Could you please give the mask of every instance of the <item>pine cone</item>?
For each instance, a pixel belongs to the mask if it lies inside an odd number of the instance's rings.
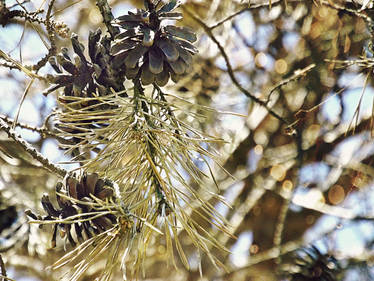
[[[51,202],[49,196],[45,194],[41,199],[42,205],[48,215],[41,219],[45,221],[62,220],[82,213],[81,218],[87,221],[72,223],[63,223],[59,222],[54,224],[52,240],[52,247],[56,247],[56,241],[57,231],[60,230],[61,237],[68,241],[73,247],[78,242],[90,238],[94,235],[102,232],[112,227],[117,221],[115,215],[109,214],[90,219],[92,217],[98,214],[86,214],[92,212],[97,212],[94,206],[89,204],[96,202],[92,199],[91,195],[102,200],[113,198],[113,190],[103,179],[99,179],[98,175],[94,173],[92,174],[85,174],[79,181],[72,177],[67,177],[64,183],[59,182],[56,186],[56,197],[59,208],[55,208]],[[38,217],[29,211],[27,214],[34,219],[38,219]],[[61,197],[59,193],[66,195],[68,197]],[[74,231],[76,236],[77,242],[73,237]],[[85,204],[77,202],[76,200],[85,202]],[[75,218],[70,220],[77,220],[77,216]]]
[[[300,251],[299,252],[296,259],[296,265],[298,269],[298,272],[293,273],[291,277],[291,281],[336,281],[338,280],[336,276],[339,270],[339,266],[336,259],[332,255],[323,254],[314,246],[310,247],[312,248],[307,248]]]
[[[169,75],[174,82],[178,81],[180,76],[186,73],[189,69],[192,62],[192,56],[198,51],[191,43],[196,42],[196,35],[189,29],[185,27],[179,27],[172,25],[161,26],[162,20],[178,20],[182,18],[182,14],[177,12],[173,12],[179,5],[179,1],[172,0],[157,10],[157,4],[155,5],[149,1],[145,1],[146,10],[139,9],[126,15],[120,16],[114,22],[125,30],[117,35],[111,47],[111,54],[115,56],[114,61],[115,65],[120,66],[125,66],[126,70],[126,78],[133,79],[138,76],[144,85],[150,84],[154,82],[160,86],[164,86],[169,81]]]
[[[0,204],[1,207],[0,212],[0,252],[4,252],[15,246],[20,246],[28,239],[29,235],[29,226],[26,220],[26,218],[22,212],[17,211],[17,207],[13,205],[5,207],[3,204]]]
[[[55,57],[50,57],[49,62],[57,73],[56,75],[47,75],[48,80],[54,85],[44,91],[45,95],[59,88],[64,87],[64,96],[88,97],[110,95],[111,93],[110,87],[117,91],[125,90],[121,79],[117,78],[120,76],[119,71],[112,68],[112,58],[109,53],[109,40],[105,37],[101,37],[101,29],[95,32],[90,32],[88,46],[89,60],[84,56],[84,46],[80,43],[76,34],[72,34],[71,41],[74,52],[73,61],[70,57],[66,48],[62,49],[60,54]]]
[[[59,96],[59,102],[63,104],[69,104],[74,102],[74,107],[79,108],[90,108],[91,112],[116,108],[116,105],[109,105],[98,100],[90,99],[84,100],[85,96],[89,98],[113,94],[111,87],[115,92],[120,92],[118,96],[127,96],[123,83],[123,78],[124,72],[119,68],[113,69],[113,58],[110,54],[110,39],[106,37],[101,37],[101,30],[89,33],[88,48],[89,59],[84,56],[84,47],[79,41],[77,35],[73,34],[71,38],[73,49],[75,53],[72,60],[68,54],[68,50],[64,48],[61,53],[54,57],[49,58],[49,62],[57,73],[56,75],[49,75],[47,76],[54,85],[45,91],[45,95],[59,88],[64,88],[64,94]],[[96,119],[89,117],[86,119],[82,118],[76,121],[77,127],[75,128],[67,127],[63,120],[59,120],[55,125],[62,136],[59,140],[63,148],[65,143],[72,144],[82,142],[82,133],[89,129],[106,126],[101,115]],[[75,149],[74,156],[81,155],[79,149]],[[71,97],[80,97],[84,99],[78,100]],[[70,137],[65,137],[66,132]]]

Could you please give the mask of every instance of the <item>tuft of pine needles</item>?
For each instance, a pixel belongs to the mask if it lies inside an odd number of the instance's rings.
[[[211,234],[192,218],[190,214],[194,212],[214,227],[229,234],[226,220],[207,202],[202,197],[197,188],[202,185],[204,179],[209,178],[215,181],[210,165],[218,161],[211,144],[223,142],[222,140],[196,130],[189,124],[176,118],[180,109],[176,103],[169,103],[165,94],[156,84],[148,93],[136,79],[133,88],[127,90],[128,97],[115,92],[111,95],[92,97],[64,97],[63,108],[56,116],[61,138],[70,139],[75,138],[76,142],[67,142],[61,145],[69,152],[80,151],[72,161],[80,163],[85,171],[94,172],[117,183],[119,188],[117,202],[131,210],[131,217],[143,218],[134,224],[131,232],[124,231],[120,223],[111,229],[92,238],[57,262],[56,266],[60,267],[68,261],[73,261],[85,251],[89,251],[90,260],[81,261],[76,267],[78,277],[93,263],[94,257],[104,252],[114,253],[107,260],[108,264],[104,267],[110,277],[109,268],[114,268],[118,259],[122,259],[121,266],[125,273],[126,256],[136,247],[135,270],[139,274],[148,247],[154,242],[155,229],[161,229],[165,240],[169,260],[174,260],[174,247],[178,253],[181,261],[185,267],[189,269],[189,263],[178,236],[180,231],[185,231],[194,245],[208,256],[215,266],[224,266],[211,253],[212,247],[227,251]],[[201,205],[197,211],[191,204],[197,200]],[[92,244],[96,245],[95,249],[88,250]],[[118,243],[123,247],[116,250]]]

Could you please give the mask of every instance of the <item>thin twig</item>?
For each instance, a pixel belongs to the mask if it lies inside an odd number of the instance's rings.
[[[39,152],[30,144],[26,141],[16,132],[7,124],[4,120],[0,119],[0,129],[6,132],[10,138],[14,140],[17,143],[27,152],[35,159],[39,161],[42,164],[44,168],[63,177],[66,175],[67,171],[64,169],[57,166],[51,162],[46,158]]]
[[[280,0],[275,1],[275,2],[267,0],[266,2],[262,3],[253,4],[249,3],[248,4],[247,6],[239,10],[228,16],[224,19],[209,27],[212,30],[216,28],[226,22],[246,11],[253,10],[265,7],[270,7],[271,8],[277,5],[282,3],[282,1]],[[302,0],[295,0],[292,2],[302,2]]]
[[[30,0],[26,0],[18,3],[16,3],[8,7],[10,9],[11,9],[19,5],[24,5],[22,4],[30,3]]]
[[[15,281],[14,279],[7,277],[7,274],[4,262],[3,261],[1,254],[0,256],[0,269],[1,273],[0,271],[1,276],[0,274],[1,281]]]
[[[23,94],[19,103],[15,118],[13,125],[12,123],[12,127],[14,130],[15,125],[18,121],[19,115],[21,111],[21,108],[30,89],[35,79],[33,77],[30,82],[28,84]]]
[[[302,76],[305,76],[307,72],[308,72],[316,66],[315,64],[311,64],[306,67],[302,69],[299,69],[295,70],[293,75],[288,78],[284,79],[279,82],[270,90],[266,103],[267,104],[269,103],[271,96],[277,89],[289,83],[290,82],[299,78]]]
[[[255,102],[264,107],[265,107],[268,112],[283,123],[288,125],[290,123],[282,117],[277,113],[272,110],[272,109],[267,107],[266,102],[263,101],[255,96],[243,87],[236,78],[233,71],[230,61],[226,52],[223,47],[217,39],[212,32],[211,28],[207,26],[204,22],[185,7],[183,7],[183,10],[204,29],[207,34],[217,46],[221,53],[226,63],[228,71],[228,73],[234,85],[244,94]]]
[[[45,78],[39,75],[32,71],[27,67],[23,65],[22,64],[11,57],[3,51],[0,48],[0,57],[9,63],[13,64],[15,67],[24,73],[31,78],[36,78],[40,80],[45,80]]]
[[[37,127],[29,125],[29,124],[19,122],[15,122],[15,127],[19,127],[25,129],[30,130],[32,131],[40,134],[42,138],[45,138],[47,136],[57,138],[59,138],[59,136],[55,133],[51,131],[47,128],[45,126],[41,127]],[[14,119],[8,117],[4,115],[0,114],[0,119],[4,120],[8,125],[10,125],[14,123]]]
[[[33,66],[33,70],[37,72],[45,65],[50,57],[56,54],[57,46],[56,48],[55,36],[54,23],[51,19],[51,16],[52,10],[55,0],[51,0],[51,2],[49,3],[45,21],[42,23],[44,23],[46,27],[49,40],[51,45],[49,49],[48,48],[48,53],[42,58]]]
[[[51,15],[53,7],[55,0],[51,0],[48,6],[48,9],[46,14],[46,18],[45,22],[48,35],[51,45],[50,49],[56,49],[55,40],[55,36],[52,23],[51,20]]]
[[[1,254],[0,257],[0,266],[1,274],[3,278],[2,279],[3,281],[6,279],[3,277],[7,277],[7,274],[4,262],[3,261]]]
[[[224,19],[211,26],[210,27],[211,31],[212,30],[216,28],[221,25],[227,21],[228,21],[240,14],[251,9],[251,7],[245,7],[245,8],[240,10],[236,12],[235,12]]]
[[[17,69],[19,68],[15,65],[11,63],[9,63],[3,62],[5,63],[0,63],[0,67],[5,67],[11,69]]]

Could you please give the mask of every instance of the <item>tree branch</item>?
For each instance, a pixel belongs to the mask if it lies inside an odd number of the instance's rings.
[[[7,277],[7,274],[4,262],[3,261],[1,254],[0,256],[0,267],[2,278],[2,280],[5,280],[4,276],[5,277]]]
[[[51,162],[46,158],[26,141],[7,124],[4,120],[0,119],[0,129],[6,132],[10,138],[14,140],[17,143],[28,153],[35,159],[39,161],[43,166],[46,169],[62,177],[66,175],[67,171],[64,169],[57,166]]]
[[[228,73],[234,85],[244,94],[252,100],[262,106],[266,108],[269,113],[270,114],[277,119],[283,123],[289,125],[289,122],[282,117],[277,113],[270,108],[267,107],[266,102],[263,101],[255,96],[243,87],[236,78],[234,74],[232,66],[227,54],[223,47],[214,35],[210,27],[205,24],[201,19],[197,17],[185,7],[181,8],[194,20],[204,29],[207,34],[217,46],[221,53],[226,63],[228,71]]]
[[[28,124],[19,122],[17,122],[13,125],[16,127],[19,127],[25,129],[30,130],[34,132],[39,133],[44,139],[46,135],[47,136],[53,137],[58,139],[59,137],[56,133],[52,132],[48,129],[45,127],[38,127],[32,126]],[[8,124],[11,125],[14,123],[14,120],[2,114],[0,114],[0,118]]]

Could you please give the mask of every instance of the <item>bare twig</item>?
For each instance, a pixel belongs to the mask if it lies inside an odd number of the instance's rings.
[[[49,3],[47,12],[45,22],[44,21],[46,27],[49,40],[51,45],[49,49],[48,48],[48,53],[33,66],[33,70],[37,71],[45,65],[50,57],[56,54],[57,47],[56,46],[54,28],[54,24],[52,20],[51,21],[51,16],[52,10],[55,0],[51,0],[51,2]]]
[[[46,169],[57,174],[63,177],[66,175],[67,171],[64,169],[57,166],[51,162],[46,158],[26,141],[7,124],[4,120],[0,119],[0,129],[6,132],[10,138],[14,140],[16,142],[27,152],[35,159],[39,161],[43,166]]]
[[[236,12],[235,12],[224,19],[211,26],[210,27],[211,31],[212,30],[216,28],[221,25],[227,21],[228,21],[240,14],[251,9],[251,7],[246,7],[242,9]]]
[[[267,106],[265,102],[255,96],[243,87],[236,78],[234,74],[232,66],[227,54],[224,48],[217,39],[214,35],[210,27],[207,26],[204,22],[185,7],[183,7],[183,10],[194,20],[204,29],[207,34],[217,46],[221,53],[226,63],[228,71],[228,73],[234,85],[243,93],[252,100],[260,105],[265,107],[269,113],[270,114],[279,120],[283,123],[288,125],[290,123],[282,117],[277,113]]]
[[[266,103],[267,104],[269,103],[271,96],[276,90],[292,81],[297,79],[301,77],[301,76],[305,76],[307,73],[308,72],[316,66],[315,64],[311,64],[306,67],[302,69],[295,70],[293,75],[287,78],[282,80],[275,85],[270,91],[268,95],[268,97]]]
[[[55,0],[51,0],[48,6],[48,9],[46,15],[46,27],[48,34],[49,39],[51,44],[51,49],[56,49],[55,40],[55,35],[53,31],[51,19],[51,16],[52,10]]]
[[[11,69],[17,69],[19,68],[15,65],[11,63],[3,62],[5,63],[0,63],[0,67],[5,67]]]
[[[0,269],[1,273],[0,271],[1,276],[0,274],[1,281],[15,281],[14,279],[7,277],[7,274],[4,262],[3,261],[1,254],[0,256]]]
[[[224,19],[209,27],[212,30],[216,28],[226,22],[232,19],[237,16],[246,11],[253,10],[265,7],[269,7],[269,1],[266,1],[268,2],[253,4],[249,3],[243,8],[239,10],[228,16]],[[273,6],[283,3],[281,2],[283,1],[279,0],[275,2],[271,2],[271,7],[275,7]],[[301,2],[301,0],[296,0],[293,2]]]
[[[28,124],[19,122],[15,122],[15,127],[18,127],[36,132],[40,134],[42,138],[44,138],[48,136],[51,137],[58,138],[60,137],[56,134],[58,133],[53,132],[44,126],[42,127],[38,127],[32,126]],[[8,117],[4,115],[0,114],[0,119],[4,120],[8,125],[12,125],[14,123],[14,119]]]
[[[2,277],[7,277],[7,274],[4,262],[3,261],[1,254],[0,256],[0,268]],[[2,280],[5,280],[5,278],[2,278]]]
[[[0,57],[9,63],[13,64],[17,69],[25,73],[25,74],[31,78],[36,78],[41,80],[45,80],[45,78],[36,74],[36,73],[32,71],[27,67],[23,65],[14,59],[12,58],[3,51],[0,48]]]

